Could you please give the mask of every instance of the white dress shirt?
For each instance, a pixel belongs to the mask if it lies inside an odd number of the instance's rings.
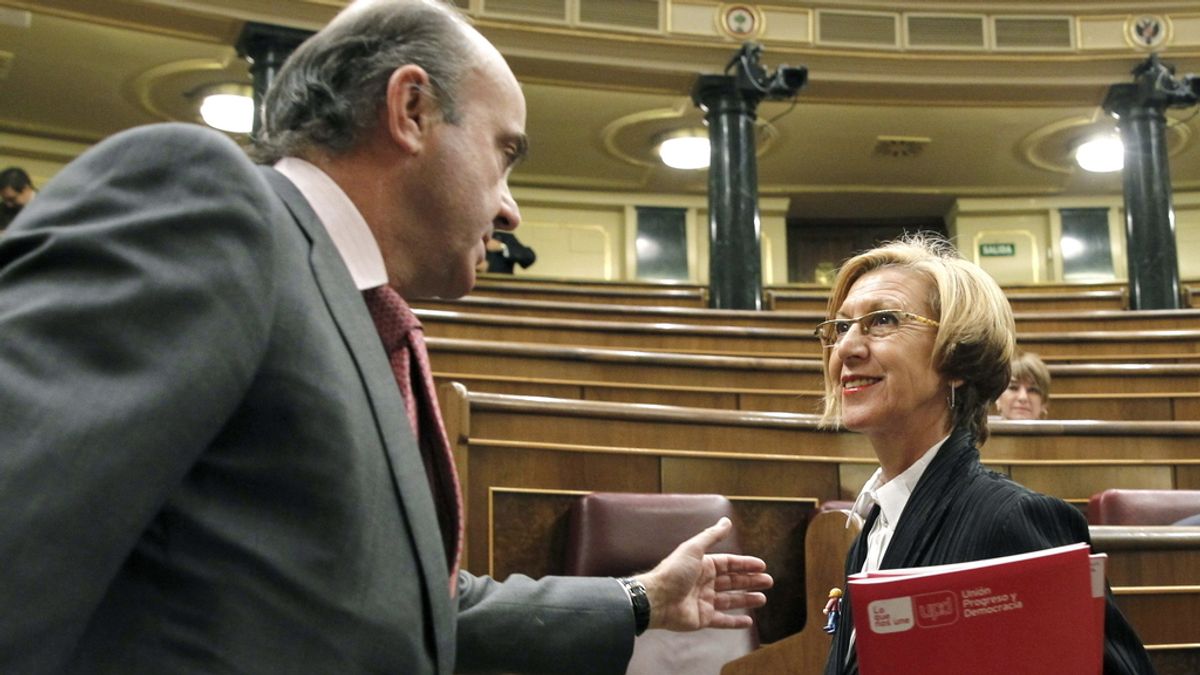
[[[867,536],[867,552],[862,571],[867,572],[878,570],[903,511],[921,477],[949,435],[935,444],[903,472],[891,480],[884,482],[881,467],[877,469],[861,490],[848,516],[847,527],[853,518],[863,523],[876,503],[880,506],[880,513]],[[854,644],[856,635],[852,627],[847,659]]]
[[[347,195],[327,174],[313,164],[295,157],[286,157],[275,163],[274,168],[291,181],[309,203],[328,232],[359,290],[374,288],[387,283],[387,274],[382,254],[372,232],[361,214]]]

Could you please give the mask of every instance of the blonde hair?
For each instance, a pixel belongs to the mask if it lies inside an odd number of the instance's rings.
[[[996,282],[979,267],[963,259],[949,242],[934,233],[920,233],[903,237],[851,258],[839,270],[827,308],[827,318],[834,318],[855,282],[870,272],[886,268],[907,270],[928,281],[931,295],[926,299],[934,314],[930,317],[939,321],[930,365],[937,373],[952,381],[960,379],[963,383],[954,389],[951,423],[953,427],[964,427],[974,435],[978,444],[983,444],[988,436],[986,420],[988,405],[1006,389],[1010,381],[1010,362],[1015,351],[1015,327],[1010,305]],[[829,372],[829,349],[823,355],[825,374],[825,409],[821,422],[824,427],[841,426],[841,403],[837,375]]]

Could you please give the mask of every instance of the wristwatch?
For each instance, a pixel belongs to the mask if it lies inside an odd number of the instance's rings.
[[[633,578],[621,578],[619,580],[629,596],[631,603],[635,621],[635,635],[639,636],[649,627],[651,610],[645,586],[641,581]]]

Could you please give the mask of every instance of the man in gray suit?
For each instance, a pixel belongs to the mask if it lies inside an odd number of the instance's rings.
[[[263,154],[274,166],[254,166],[229,139],[191,125],[160,125],[117,134],[68,165],[21,214],[0,246],[0,666],[2,673],[385,673],[415,675],[474,671],[620,673],[629,657],[636,629],[746,626],[749,619],[725,611],[761,605],[770,580],[758,558],[705,554],[731,527],[725,519],[682,545],[656,568],[631,580],[512,577],[502,583],[461,573],[454,584],[429,480],[385,351],[360,291],[385,284],[405,296],[467,293],[491,230],[516,228],[520,215],[507,187],[508,172],[525,151],[523,96],[500,54],[448,7],[418,0],[357,2],[295,53],[268,97]]]

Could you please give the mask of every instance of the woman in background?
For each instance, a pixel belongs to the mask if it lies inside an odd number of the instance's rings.
[[[1007,420],[1019,420],[1042,419],[1047,418],[1051,378],[1046,364],[1033,352],[1021,352],[1011,362],[1011,376],[1007,389],[998,397],[996,404],[1000,417]]]

